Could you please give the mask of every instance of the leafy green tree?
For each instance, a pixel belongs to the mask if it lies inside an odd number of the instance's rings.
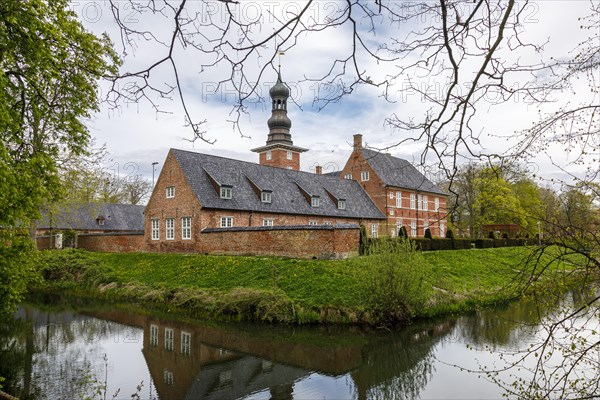
[[[58,160],[71,154],[85,153],[89,140],[89,134],[84,122],[98,106],[98,78],[116,74],[118,60],[107,37],[98,37],[86,31],[70,9],[68,0],[3,0],[0,7],[0,226],[2,226],[0,256],[0,285],[3,289],[0,300],[0,309],[7,309],[21,296],[26,279],[21,270],[23,260],[33,247],[24,243],[25,237],[20,229],[28,227],[31,220],[37,217],[42,204],[57,200],[62,194],[58,172]]]

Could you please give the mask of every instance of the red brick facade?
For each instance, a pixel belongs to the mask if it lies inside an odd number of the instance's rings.
[[[386,215],[386,220],[379,223],[378,228],[367,227],[369,235],[376,230],[379,236],[395,236],[401,226],[405,226],[409,237],[424,237],[425,228],[429,228],[433,236],[444,236],[447,228],[446,203],[446,196],[434,193],[411,190],[404,188],[386,185],[371,166],[361,151],[362,147],[362,140],[361,135],[355,135],[354,142],[354,149],[341,173],[340,178],[357,180],[380,210]]]
[[[145,211],[145,247],[148,251],[194,253],[283,255],[293,257],[344,257],[357,252],[358,246],[358,229],[330,229],[280,230],[283,226],[320,225],[355,224],[363,223],[369,226],[379,220],[359,220],[351,218],[344,218],[291,214],[272,213],[237,210],[219,210],[203,208],[191,188],[174,155],[170,152],[166,159],[162,170]],[[231,218],[231,228],[273,226],[275,230],[241,231],[202,233],[205,228],[222,228],[222,218]],[[189,238],[184,238],[184,218],[189,218],[190,223]],[[167,238],[167,219],[172,220],[172,236]],[[158,226],[153,235],[153,219]],[[167,188],[175,188],[168,194],[174,197],[167,197]]]
[[[91,251],[104,252],[115,252],[119,253],[136,252],[141,252],[146,250],[145,238],[143,233],[136,234],[122,233],[92,233],[90,234],[78,234],[77,237],[75,247]],[[46,250],[55,248],[55,236],[45,235],[36,237],[37,250]]]
[[[274,148],[276,149],[269,150],[259,153],[259,164],[264,165],[282,168],[292,169],[300,172],[300,153],[294,151],[288,150],[281,148]]]
[[[200,245],[202,252],[213,254],[256,255],[267,256],[281,256],[299,258],[345,258],[358,254],[359,231],[358,227],[345,229],[319,226],[320,227],[305,227],[301,229],[285,229],[267,228],[254,231],[240,230],[231,230],[201,233],[202,239]]]

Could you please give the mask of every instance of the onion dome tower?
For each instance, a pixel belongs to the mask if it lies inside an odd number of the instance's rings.
[[[290,95],[290,91],[287,85],[282,81],[280,72],[279,70],[276,84],[270,88],[269,93],[272,100],[272,114],[267,123],[269,128],[269,132],[265,146],[250,150],[259,154],[259,164],[300,171],[300,154],[309,150],[294,145],[291,136],[290,131],[292,124],[287,114],[287,101]]]

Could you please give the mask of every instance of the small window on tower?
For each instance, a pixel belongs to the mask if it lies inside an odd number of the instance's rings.
[[[289,151],[288,149],[287,154],[287,158],[288,160],[292,160],[292,151]]]
[[[272,159],[272,155],[271,150],[267,150],[269,151],[266,151],[266,160],[270,160]]]

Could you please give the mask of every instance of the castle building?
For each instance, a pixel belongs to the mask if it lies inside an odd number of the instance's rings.
[[[436,237],[445,234],[446,195],[406,160],[363,148],[361,135],[354,135],[354,147],[343,170],[339,173],[328,174],[300,171],[300,155],[309,150],[294,145],[290,132],[292,124],[286,112],[290,91],[278,73],[277,82],[270,90],[272,114],[268,121],[269,131],[265,145],[251,150],[259,154],[259,164],[210,155],[175,149],[169,151],[145,212],[145,241],[149,251],[165,251],[244,254],[272,254],[298,256],[313,251],[318,258],[326,255],[345,256],[355,252],[358,226],[364,224],[370,237],[395,236],[401,226],[405,225],[410,236],[421,236],[428,227]]]

